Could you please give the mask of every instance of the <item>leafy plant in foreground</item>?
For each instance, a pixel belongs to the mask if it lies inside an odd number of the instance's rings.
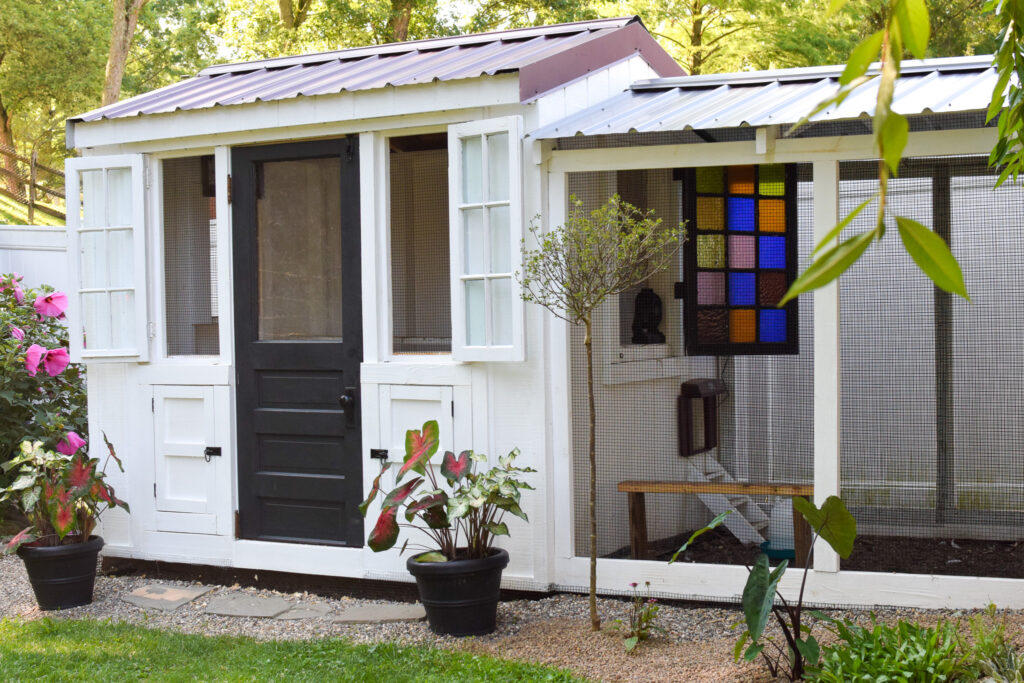
[[[994,604],[990,604],[985,614],[973,617],[970,621],[971,639],[972,643],[969,647],[962,644],[963,649],[968,652],[973,679],[980,679],[988,683],[1024,683],[1024,655],[1018,652],[1006,641],[1005,632],[1006,627],[1005,618],[996,621],[996,608]]]
[[[615,619],[613,628],[622,630],[625,636],[624,645],[626,651],[631,653],[635,651],[640,642],[648,639],[653,631],[666,632],[663,628],[655,624],[660,608],[656,599],[650,596],[650,582],[645,580],[643,592],[638,589],[638,583],[634,582],[630,584],[632,594],[630,611],[628,617],[628,625],[624,619]]]
[[[509,534],[507,525],[502,520],[505,511],[528,522],[527,514],[520,507],[521,490],[533,490],[520,476],[536,470],[513,466],[519,452],[515,449],[507,455],[499,457],[497,465],[478,472],[476,465],[487,462],[486,456],[465,450],[456,456],[450,451],[444,454],[440,469],[444,485],[439,481],[434,468],[429,463],[439,446],[439,426],[436,420],[425,422],[421,430],[407,430],[406,435],[406,454],[395,475],[396,487],[384,496],[379,517],[368,539],[368,545],[375,552],[387,550],[396,545],[400,526],[420,529],[435,542],[437,551],[420,555],[420,562],[441,562],[459,559],[481,559],[489,555],[496,537]],[[381,491],[381,481],[387,471],[400,463],[385,461],[367,498],[358,508],[365,517],[371,503]],[[426,483],[430,486],[417,501],[413,495]],[[406,524],[400,524],[397,518],[404,505]],[[411,473],[419,476],[402,483],[403,478]],[[412,523],[418,518],[422,526]],[[410,543],[406,540],[403,551]]]
[[[746,629],[734,649],[734,658],[752,662],[760,655],[774,677],[784,672],[792,681],[802,679],[808,664],[816,664],[820,655],[820,647],[803,618],[803,597],[814,543],[820,536],[843,558],[850,557],[856,535],[856,522],[839,497],[829,496],[820,508],[803,497],[794,497],[793,506],[811,526],[813,535],[804,566],[804,572],[797,601],[791,604],[777,589],[788,565],[788,560],[782,560],[778,566],[771,570],[767,554],[760,554],[749,572],[742,599]],[[774,617],[781,630],[785,643],[781,644],[772,637],[764,636],[769,617]]]

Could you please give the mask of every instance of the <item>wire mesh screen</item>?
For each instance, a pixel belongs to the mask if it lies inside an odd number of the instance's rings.
[[[941,292],[917,269],[894,233],[872,248],[841,280],[842,447],[841,494],[858,521],[859,537],[852,556],[841,565],[846,569],[1024,578],[1024,452],[1024,288],[1018,272],[1024,260],[1024,194],[1011,182],[993,191],[996,176],[987,169],[986,157],[945,157],[904,161],[899,177],[889,182],[888,215],[912,217],[946,238],[963,269],[972,302]],[[841,210],[846,213],[876,192],[875,163],[841,165]],[[854,231],[871,228],[875,209],[869,209],[853,223]]]
[[[448,156],[444,135],[436,140],[427,136],[392,138],[390,161],[391,201],[390,208],[393,319],[393,351],[397,354],[448,353],[451,349],[451,307],[449,273]]]
[[[629,332],[633,317],[633,291],[605,303],[595,316],[593,342],[596,431],[598,553],[601,557],[667,559],[693,531],[724,509],[733,509],[726,525],[701,537],[680,561],[738,564],[751,561],[761,545],[773,539],[779,549],[792,548],[791,504],[789,498],[712,493],[659,493],[657,484],[734,482],[811,484],[813,477],[813,407],[812,304],[800,302],[799,355],[717,357],[684,355],[684,300],[673,298],[683,277],[682,251],[675,264],[643,283],[661,297],[663,316],[658,330],[665,335],[665,343],[633,344]],[[652,210],[666,223],[677,224],[682,218],[684,186],[670,168],[640,171],[571,173],[568,191],[583,203],[583,211],[594,210],[616,192],[630,202]],[[583,328],[572,327],[570,343],[575,554],[589,555],[589,486],[587,370]],[[682,382],[696,379],[721,380],[725,390],[708,404],[717,409],[718,448],[681,458],[678,405]],[[812,246],[812,198],[809,166],[798,166],[797,192],[799,256],[803,268]],[[629,482],[641,482],[643,528],[647,541],[645,550],[636,547],[640,514]],[[692,439],[701,444],[705,440],[703,401],[694,402]],[[634,507],[631,526],[630,498]]]
[[[167,352],[169,356],[214,355],[219,354],[218,311],[216,277],[216,221],[214,192],[212,186],[212,157],[187,157],[163,161],[164,275],[166,314]]]

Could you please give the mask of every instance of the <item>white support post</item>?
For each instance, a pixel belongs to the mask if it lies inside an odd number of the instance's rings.
[[[840,304],[838,279],[813,292],[814,376],[814,471],[815,503],[820,506],[827,497],[840,494]],[[813,162],[814,222],[815,243],[823,239],[839,220],[839,161],[830,160]],[[824,541],[820,539],[815,543],[813,568],[817,572],[839,572],[839,555]]]

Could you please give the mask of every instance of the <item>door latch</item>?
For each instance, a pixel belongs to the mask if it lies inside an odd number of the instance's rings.
[[[212,457],[222,457],[222,447],[206,447],[204,450],[204,458],[207,463],[210,462]]]
[[[385,461],[388,459],[388,449],[383,449],[375,448],[370,450],[370,458]]]

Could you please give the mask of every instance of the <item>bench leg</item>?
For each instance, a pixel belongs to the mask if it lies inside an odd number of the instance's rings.
[[[794,550],[795,558],[792,567],[803,568],[807,559],[810,548],[812,534],[811,527],[794,506],[793,511]]]
[[[636,559],[647,559],[648,547],[645,496],[644,492],[629,492],[628,497],[628,509],[630,533],[631,558]]]

